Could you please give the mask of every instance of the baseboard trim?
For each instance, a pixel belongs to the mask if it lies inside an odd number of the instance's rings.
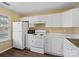
[[[54,53],[52,54],[50,53],[52,52],[45,52],[45,54],[46,54],[58,56],[63,57],[63,55]]]
[[[12,48],[13,47],[10,47],[0,52],[0,54]]]

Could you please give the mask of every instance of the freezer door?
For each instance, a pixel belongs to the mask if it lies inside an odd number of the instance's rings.
[[[13,22],[13,32],[17,32],[22,31],[22,22]]]
[[[24,40],[22,38],[22,32],[13,32],[13,47],[20,49],[24,49],[25,48],[24,45]]]

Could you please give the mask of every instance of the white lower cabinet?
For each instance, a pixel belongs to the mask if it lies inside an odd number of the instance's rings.
[[[52,38],[52,54],[54,54],[62,56],[63,54],[63,42],[62,38],[58,38],[60,37],[56,38]]]
[[[30,49],[31,47],[31,43],[32,45],[31,41],[35,39],[35,36],[32,34],[28,34],[28,37],[26,36],[27,37],[26,42],[26,49]]]
[[[63,56],[63,38],[60,37],[54,37],[54,36],[50,37],[47,36],[47,38],[44,38],[45,40],[43,41],[43,39],[39,39],[38,37],[35,37],[35,35],[29,35],[28,39],[29,38],[29,40],[26,40],[27,43],[26,43],[26,47],[29,48],[31,51],[38,52],[38,53],[41,53],[44,54],[44,53],[51,54],[51,55]],[[50,36],[50,35],[49,35]],[[44,43],[43,43],[44,42]]]
[[[51,51],[53,50],[51,48],[52,44],[52,40],[47,38],[46,37],[45,44],[45,53],[52,54]]]
[[[47,38],[45,44],[46,42],[45,47],[45,52],[49,54],[60,56],[63,56],[63,38],[59,38],[55,37],[56,38]]]

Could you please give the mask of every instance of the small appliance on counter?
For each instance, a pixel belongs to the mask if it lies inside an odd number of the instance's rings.
[[[28,30],[28,34],[35,34],[35,30]]]

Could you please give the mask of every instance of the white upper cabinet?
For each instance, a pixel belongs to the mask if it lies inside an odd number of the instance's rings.
[[[79,27],[79,8],[74,8],[76,9],[72,9],[72,26],[75,27]]]
[[[52,24],[53,26],[52,19],[52,14],[50,14],[46,16],[46,27],[53,27]]]
[[[72,9],[63,13],[63,21],[62,24],[63,22],[63,27],[79,27],[79,8],[74,8],[76,9]]]
[[[27,19],[29,19],[29,27],[34,27],[34,24],[38,22],[39,18],[39,16],[31,16]]]
[[[53,14],[52,13],[51,18],[52,22],[51,20],[52,27],[62,27],[62,14],[60,13],[56,13],[58,14]]]
[[[51,14],[45,15],[36,16],[24,17],[20,19],[23,21],[29,21],[29,27],[34,27],[34,24],[39,23],[45,23],[46,25],[46,27],[79,27],[79,8],[75,8],[73,9],[72,9],[62,13]]]
[[[65,27],[72,27],[72,12],[71,11],[67,11],[63,13],[63,17],[62,26]]]
[[[56,13],[58,14],[51,14],[38,16],[33,16],[29,17],[29,26],[32,25],[32,26],[37,23],[45,23],[46,27],[61,27],[62,25],[62,14],[60,13]]]
[[[47,24],[47,20],[50,19],[49,16],[50,15],[40,15],[40,21],[43,23]]]
[[[40,16],[40,20],[46,24],[46,27],[61,27],[62,25],[62,14],[58,13],[59,14],[52,14],[44,15]]]
[[[47,27],[51,27],[52,26],[51,21],[51,14],[47,15],[42,15],[40,16],[40,20],[44,22],[46,26]]]

